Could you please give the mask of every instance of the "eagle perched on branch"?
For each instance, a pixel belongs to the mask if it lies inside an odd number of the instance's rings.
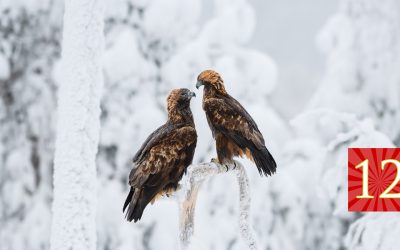
[[[123,213],[127,209],[126,216],[127,220],[136,222],[141,219],[145,207],[159,195],[167,194],[176,190],[181,179],[187,168],[192,162],[197,141],[197,135],[193,118],[190,106],[190,99],[196,95],[187,89],[176,89],[171,91],[167,99],[168,121],[163,125],[154,131],[146,140],[133,159],[134,166],[130,173],[129,178],[130,191],[123,206]]]
[[[205,70],[198,75],[196,87],[204,86],[203,103],[203,108],[206,114],[207,120],[213,135],[216,141],[216,146],[218,161],[223,164],[232,164],[234,156],[245,156],[256,163],[260,175],[264,174],[266,176],[275,173],[276,169],[276,162],[266,147],[264,139],[255,122],[249,114],[238,101],[233,98],[226,92],[222,78],[218,73],[212,70]]]

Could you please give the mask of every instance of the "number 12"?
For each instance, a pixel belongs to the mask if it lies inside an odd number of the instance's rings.
[[[379,198],[400,198],[400,193],[390,193],[395,186],[397,185],[400,180],[400,174],[399,176],[400,168],[400,161],[399,161],[395,159],[388,159],[381,162],[381,169],[384,170],[386,165],[389,163],[391,163],[395,165],[397,169],[395,179],[391,184],[385,191],[380,194]],[[369,160],[367,159],[354,167],[357,169],[362,168],[362,195],[357,196],[357,198],[364,199],[370,199],[375,197],[370,195],[369,194],[368,184],[369,176]]]

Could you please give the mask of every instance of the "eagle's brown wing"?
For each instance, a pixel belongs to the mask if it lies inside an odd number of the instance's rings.
[[[175,128],[173,124],[167,123],[158,128],[148,136],[148,137],[137,152],[133,158],[133,163],[139,163],[142,159],[143,161],[144,157],[155,144],[159,143],[160,140],[168,135]]]
[[[252,157],[260,173],[267,175],[270,175],[276,171],[276,165],[275,161],[265,145],[264,139],[256,124],[247,111],[243,108],[241,104],[232,97],[228,95],[217,98],[209,98],[204,100],[203,106],[210,126],[217,141],[219,139],[218,136],[222,136],[230,142],[222,144],[228,148],[222,149],[217,148],[217,152],[224,152],[231,150],[235,150],[235,147],[231,147],[228,143],[232,142],[243,152],[250,151]],[[229,154],[237,155],[234,151]]]
[[[149,202],[159,193],[167,189],[176,189],[179,181],[185,172],[187,167],[192,163],[197,140],[197,135],[195,129],[190,126],[185,126],[177,127],[171,124],[166,124],[151,134],[134,158],[135,165],[129,176],[129,182],[131,190],[124,204],[124,210],[128,207],[126,216],[129,221],[134,220],[135,222],[141,218],[144,209]]]

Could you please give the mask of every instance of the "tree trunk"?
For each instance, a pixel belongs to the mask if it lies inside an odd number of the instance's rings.
[[[98,145],[100,124],[99,120],[100,112],[100,99],[103,82],[101,59],[103,51],[104,36],[103,31],[103,0],[65,0],[65,9],[61,68],[62,80],[58,94],[58,117],[56,146],[54,170],[54,190],[53,213],[51,240],[51,250],[70,249],[96,249],[96,227],[95,223],[96,211],[96,169],[95,160]]]

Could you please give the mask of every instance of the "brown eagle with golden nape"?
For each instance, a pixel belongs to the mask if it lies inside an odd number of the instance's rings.
[[[196,87],[204,86],[203,101],[203,108],[206,114],[207,120],[213,135],[216,141],[216,150],[219,163],[226,164],[233,163],[233,156],[245,156],[256,164],[260,175],[272,175],[276,170],[276,163],[273,157],[265,146],[265,141],[254,120],[238,101],[233,98],[226,92],[222,78],[218,73],[212,70],[205,70],[198,75]]]
[[[148,137],[134,157],[133,162],[134,166],[130,173],[129,178],[130,191],[123,206],[123,213],[127,208],[126,217],[127,220],[136,222],[141,219],[144,210],[147,205],[161,195],[170,193],[176,190],[181,179],[187,168],[192,162],[197,141],[197,135],[192,113],[190,107],[190,99],[196,95],[187,89],[176,89],[171,91],[167,99],[168,119],[166,123],[157,129]]]

